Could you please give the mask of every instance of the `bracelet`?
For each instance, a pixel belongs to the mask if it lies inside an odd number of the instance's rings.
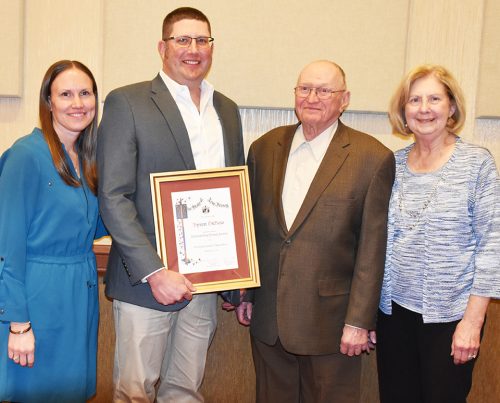
[[[29,325],[26,329],[17,331],[12,330],[11,326],[9,326],[9,332],[12,334],[21,335],[19,334],[24,334],[30,331],[32,327],[30,322]]]

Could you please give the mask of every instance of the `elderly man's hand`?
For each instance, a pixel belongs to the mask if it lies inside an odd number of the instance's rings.
[[[363,351],[369,352],[370,350],[368,334],[368,330],[345,325],[343,330],[343,334],[341,339],[340,348],[341,353],[349,356],[360,355]]]
[[[250,325],[251,321],[253,305],[251,302],[241,302],[241,303],[236,309],[236,315],[238,320],[241,325],[248,326]]]

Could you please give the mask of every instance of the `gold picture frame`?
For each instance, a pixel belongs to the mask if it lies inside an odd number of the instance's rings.
[[[238,289],[258,287],[260,283],[248,170],[246,165],[226,168],[155,173],[150,174],[157,252],[167,268],[182,273],[195,285],[198,293],[217,292]]]

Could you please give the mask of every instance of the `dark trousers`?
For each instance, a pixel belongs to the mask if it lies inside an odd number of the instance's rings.
[[[386,315],[379,310],[377,329],[377,357],[380,397],[381,403],[465,403],[471,387],[473,370],[475,359],[461,365],[454,365],[451,353],[452,337],[458,322],[424,324],[421,315],[402,307],[392,302],[392,315]]]
[[[256,402],[261,403],[358,403],[360,394],[361,362],[361,357],[349,357],[340,353],[316,356],[291,354],[284,349],[279,340],[275,345],[270,346],[252,337],[252,351],[256,374]]]

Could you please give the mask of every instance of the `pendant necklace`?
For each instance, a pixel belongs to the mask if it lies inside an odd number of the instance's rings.
[[[410,174],[407,162],[406,162],[404,170],[401,177],[399,196],[398,204],[402,219],[406,223],[408,228],[410,231],[414,230],[421,220],[424,214],[428,207],[434,200],[436,196],[438,187],[444,180],[446,175],[448,163],[444,165],[441,170],[441,173],[434,183],[430,192],[428,196],[424,201],[422,207],[418,210],[410,210],[405,207],[405,193],[404,189],[405,185],[405,176]],[[406,221],[413,220],[413,222],[409,223]],[[406,215],[408,219],[405,217]]]

